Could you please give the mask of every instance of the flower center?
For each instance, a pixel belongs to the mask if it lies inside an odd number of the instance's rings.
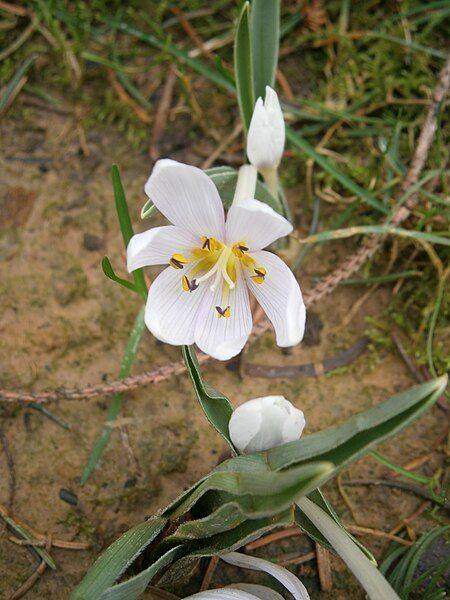
[[[258,267],[254,258],[248,252],[248,247],[245,241],[241,241],[230,247],[214,238],[203,237],[201,247],[193,248],[188,258],[178,253],[173,254],[169,262],[174,269],[182,269],[191,263],[195,263],[189,272],[189,276],[183,275],[181,281],[182,288],[185,292],[192,293],[204,282],[209,281],[211,291],[215,291],[223,281],[221,305],[215,307],[218,318],[228,318],[232,315],[228,301],[230,290],[234,289],[237,279],[237,272],[238,264],[251,273],[250,277],[256,284],[263,284],[267,270],[263,267]]]

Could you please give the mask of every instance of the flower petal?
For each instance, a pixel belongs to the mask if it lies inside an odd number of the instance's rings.
[[[252,318],[250,308],[248,291],[242,271],[238,270],[235,287],[230,291],[227,300],[223,295],[222,281],[212,293],[207,282],[201,287],[206,287],[206,292],[204,296],[195,331],[195,342],[202,351],[219,360],[227,360],[238,354],[244,346],[250,334],[252,327]],[[226,308],[225,304],[230,307],[230,317],[220,317],[216,307]]]
[[[199,246],[201,238],[184,229],[174,226],[163,226],[161,227],[156,227],[135,235],[131,238],[127,248],[127,268],[129,272],[142,267],[154,265],[167,264],[174,253],[186,254],[193,248]]]
[[[285,141],[285,127],[283,115],[277,94],[272,88],[266,86],[265,102],[260,97],[256,102],[249,129],[247,139],[247,154],[251,163],[259,169],[270,168],[277,168],[281,160],[283,153]]]
[[[257,584],[243,583],[233,584],[224,589],[230,588],[247,592],[254,595],[260,600],[284,600],[284,598],[276,591],[266,587]]]
[[[256,251],[266,247],[279,238],[288,235],[293,229],[292,224],[266,204],[254,199],[249,199],[232,206],[228,212],[226,224],[226,239],[228,246],[241,241],[245,241],[250,251]]]
[[[157,277],[150,287],[145,312],[145,322],[148,328],[157,339],[173,345],[188,345],[193,343],[197,316],[206,290],[200,287],[191,293],[182,290],[182,275],[189,275],[189,271],[186,272],[168,267]]]
[[[248,555],[236,552],[231,552],[219,557],[229,564],[236,566],[253,570],[262,571],[271,575],[279,581],[293,596],[297,600],[309,600],[310,597],[306,588],[298,578],[285,568],[263,559]]]
[[[188,596],[183,600],[214,600],[218,599],[223,600],[259,600],[258,596],[235,588],[224,588],[220,589],[216,589],[200,592],[193,595]]]
[[[230,437],[233,444],[241,453],[245,453],[249,445],[258,434],[260,430],[262,422],[262,413],[257,403],[250,400],[241,405],[234,410],[229,421],[228,426]]]
[[[252,254],[258,265],[267,269],[263,284],[257,284],[247,275],[248,286],[265,312],[275,329],[277,344],[282,347],[297,345],[303,339],[306,318],[305,309],[300,288],[292,272],[282,260],[274,254],[266,251],[259,251]]]
[[[213,237],[223,241],[224,229],[224,209],[217,189],[212,181],[201,169],[171,160],[164,159],[156,163],[152,173],[145,186],[145,191],[148,196],[171,223],[200,236]]]

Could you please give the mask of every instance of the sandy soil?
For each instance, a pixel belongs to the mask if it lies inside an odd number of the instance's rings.
[[[0,223],[0,327],[1,343],[0,386],[9,389],[46,390],[60,386],[75,387],[116,378],[127,335],[140,301],[105,278],[99,264],[106,253],[117,271],[124,275],[124,257],[109,180],[110,164],[119,163],[132,214],[137,229],[145,228],[138,218],[144,199],[142,186],[151,166],[148,157],[133,150],[120,135],[100,128],[87,131],[89,157],[81,153],[77,129],[70,118],[29,108],[24,115],[4,121],[1,126]],[[46,572],[27,595],[27,599],[66,598],[100,551],[121,533],[167,503],[216,464],[224,445],[206,422],[185,376],[127,395],[122,416],[129,429],[132,459],[115,431],[94,475],[82,489],[78,478],[105,420],[109,398],[60,402],[47,407],[72,426],[68,432],[35,410],[13,404],[0,406],[0,427],[6,436],[14,462],[17,481],[13,514],[38,531],[69,540],[88,540],[93,544],[91,551],[50,550],[57,564],[56,572]],[[204,370],[208,380],[236,403],[268,393],[282,393],[305,411],[309,433],[341,421],[414,383],[400,359],[393,354],[368,351],[347,370],[328,376],[287,380],[243,379],[217,362]],[[315,346],[301,345],[287,358],[275,347],[272,333],[267,333],[249,352],[246,360],[264,364],[315,362],[353,344],[363,334],[366,315],[377,315],[390,299],[385,288],[373,294],[348,326],[341,326],[347,314],[364,290],[341,288],[314,309],[324,324]],[[415,497],[399,492],[366,488],[348,489],[359,524],[388,531],[421,503]],[[419,422],[381,450],[401,464],[424,453],[445,428],[439,410],[434,408]],[[4,530],[0,538],[0,598],[6,598],[30,575],[36,564],[26,549],[13,544]],[[180,359],[179,349],[159,344],[146,332],[133,373],[137,373]],[[306,289],[312,276],[327,272],[343,253],[353,250],[343,245],[323,248],[306,261],[301,280]],[[315,598],[361,598],[365,597],[340,561],[332,558],[334,588],[330,594],[316,592]],[[374,477],[385,474],[387,470],[368,457],[351,467],[344,477]],[[299,538],[266,549],[262,556],[308,551],[308,540]],[[314,589],[319,590],[314,561],[293,569]],[[255,579],[230,568],[219,568],[214,582]],[[0,502],[6,503],[8,494],[8,472],[4,455],[0,455]],[[327,491],[347,523],[354,522],[333,482]],[[78,497],[78,506],[71,506],[58,498],[61,487],[74,491]],[[379,538],[361,538],[378,556],[388,547]],[[299,207],[301,188],[289,191],[292,205]],[[176,156],[197,163],[200,159],[181,149]],[[431,474],[437,465],[432,460],[424,471]],[[413,522],[419,532],[425,522]]]

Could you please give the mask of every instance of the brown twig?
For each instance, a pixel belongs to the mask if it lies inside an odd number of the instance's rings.
[[[13,14],[17,16],[25,16],[28,14],[28,10],[24,7],[18,5],[12,4],[2,1],[0,1],[0,10],[2,10],[11,14]]]
[[[218,564],[219,558],[218,556],[213,556],[210,560],[201,584],[200,591],[204,591],[208,590],[212,580],[215,571]]]
[[[28,578],[7,600],[18,600],[24,596],[33,586],[46,570],[47,566],[46,562],[42,560],[37,567],[33,573]]]
[[[314,559],[316,556],[316,552],[310,552],[306,554],[301,556],[295,556],[291,558],[281,557],[281,559],[277,559],[275,556],[275,562],[281,566],[294,565],[299,565]]]
[[[402,481],[394,481],[386,479],[355,479],[343,482],[345,486],[353,487],[360,486],[380,486],[403,490],[411,493],[417,496],[430,501],[443,508],[448,511],[450,511],[450,502],[438,499],[427,490],[418,486]]]
[[[151,141],[149,149],[149,155],[155,162],[160,156],[160,152],[158,146],[160,140],[165,129],[170,109],[172,103],[173,93],[177,77],[176,68],[172,65],[171,65],[163,88],[162,95],[157,108],[152,131]]]
[[[180,24],[186,33],[192,40],[199,50],[202,55],[206,58],[210,60],[214,60],[213,54],[204,44],[198,33],[180,8],[175,6],[171,8],[171,10],[178,20]]]
[[[151,124],[151,118],[149,114],[138,104],[133,100],[120,83],[114,70],[110,68],[107,71],[108,79],[113,89],[121,101],[131,107],[137,116],[143,123],[147,124]]]
[[[417,509],[412,512],[409,516],[401,520],[401,522],[388,533],[394,535],[398,534],[404,527],[408,528],[409,524],[413,521],[425,511],[430,505],[430,501],[423,501]]]
[[[7,510],[11,511],[13,506],[16,484],[16,480],[14,462],[10,450],[7,438],[3,431],[0,429],[0,442],[2,446],[4,454],[5,454],[6,462],[9,474],[9,486],[7,506]]]
[[[357,535],[369,535],[382,538],[389,539],[390,541],[394,541],[402,545],[409,546],[413,543],[391,533],[385,532],[381,530],[355,525],[345,525],[345,528],[351,533]]]
[[[0,390],[0,401],[15,402],[35,402],[39,403],[67,399],[84,399],[128,391],[152,383],[157,383],[184,372],[185,368],[183,362],[176,362],[156,370],[109,383],[72,390],[55,390],[41,393],[19,392]],[[417,182],[426,160],[436,129],[437,114],[450,86],[450,54],[439,76],[427,114],[410,167],[401,187],[400,196]],[[303,296],[307,308],[329,294],[344,280],[348,278],[360,268],[364,262],[373,256],[383,242],[384,237],[369,237],[358,251],[334,271],[323,279]],[[398,225],[410,215],[417,201],[418,193],[411,194],[406,204],[396,211],[391,221],[391,225]],[[175,79],[175,73],[171,79],[174,83],[169,87],[170,70],[163,97],[169,98],[163,104],[162,99],[158,111],[161,107],[161,120],[165,125]],[[270,326],[266,319],[254,328],[250,343],[262,335]],[[157,123],[158,114],[155,121],[151,148],[150,152],[157,156],[155,140],[155,129],[158,133]],[[203,365],[211,360],[210,357],[200,354],[199,359]]]
[[[297,527],[292,527],[287,529],[275,532],[262,537],[250,543],[246,544],[244,548],[246,552],[249,552],[277,541],[291,537],[303,535],[303,531]]]
[[[315,553],[318,571],[321,590],[325,592],[331,591],[332,587],[332,577],[330,560],[329,551],[316,542],[315,545]]]
[[[55,547],[68,550],[88,550],[91,546],[90,542],[74,542],[63,540],[58,539],[51,537],[50,547]],[[14,543],[22,546],[47,547],[48,543],[47,539],[43,536],[35,539],[21,539],[14,536],[9,536],[9,540]]]

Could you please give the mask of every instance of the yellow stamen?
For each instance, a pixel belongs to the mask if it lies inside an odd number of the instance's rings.
[[[251,278],[254,282],[258,284],[262,284],[265,280],[265,276],[267,272],[265,268],[263,267],[257,267],[255,268],[254,269],[255,275],[252,275]]]
[[[176,269],[182,269],[184,264],[185,265],[189,262],[187,258],[186,258],[181,254],[176,253],[174,254],[173,254],[169,262],[170,266],[171,266]]]
[[[187,277],[185,276],[183,276],[182,279],[182,288],[185,292],[189,292],[190,290],[189,281]]]
[[[217,306],[215,307],[218,314],[218,318],[224,317],[226,318],[230,318],[231,314],[231,311],[230,306],[228,306],[224,309],[223,309],[219,306]]]

